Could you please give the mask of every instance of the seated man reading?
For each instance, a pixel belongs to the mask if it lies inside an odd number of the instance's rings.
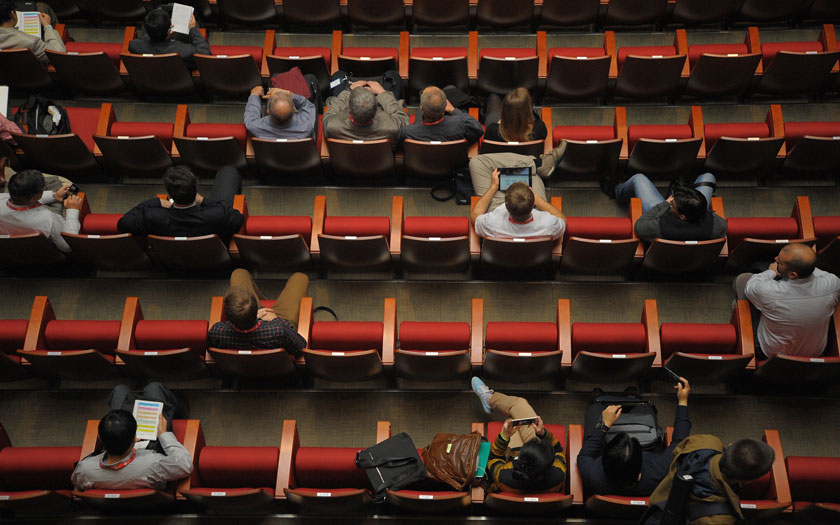
[[[148,12],[144,20],[144,28],[147,36],[143,38],[137,38],[129,41],[129,52],[136,54],[163,54],[178,53],[189,70],[193,70],[197,68],[194,58],[194,54],[212,55],[210,45],[198,29],[194,15],[190,18],[189,26],[188,43],[173,38],[171,15],[164,8],[156,8]]]

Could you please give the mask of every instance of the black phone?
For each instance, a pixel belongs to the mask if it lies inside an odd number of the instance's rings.
[[[673,383],[678,383],[681,387],[685,387],[685,385],[679,375],[678,375],[667,367],[668,366],[663,366],[662,368],[666,373]]]
[[[67,195],[76,195],[80,192],[80,188],[75,184],[71,184],[71,185],[67,190]]]
[[[531,418],[527,418],[513,419],[511,422],[511,426],[514,427],[527,425],[534,424],[538,421],[536,417]]]

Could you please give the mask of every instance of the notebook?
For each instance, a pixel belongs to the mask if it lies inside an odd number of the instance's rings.
[[[476,479],[480,479],[484,477],[486,472],[486,469],[489,458],[491,443],[486,441],[482,441],[480,445],[478,456],[477,467],[475,477]]]

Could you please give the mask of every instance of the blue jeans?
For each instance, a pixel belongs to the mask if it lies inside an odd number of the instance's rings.
[[[630,198],[636,197],[641,199],[643,212],[647,211],[665,200],[665,199],[655,186],[644,174],[638,173],[626,181],[616,186],[615,192],[616,198],[619,202],[625,203],[629,202]],[[711,186],[703,185],[696,188],[705,198],[709,208],[714,188]],[[712,184],[716,184],[716,178],[710,173],[705,173],[698,176],[695,180],[695,184],[701,182],[708,182]]]

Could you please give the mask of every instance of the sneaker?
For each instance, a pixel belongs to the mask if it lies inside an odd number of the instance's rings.
[[[492,414],[492,408],[490,404],[490,399],[494,391],[487,386],[479,377],[472,377],[471,382],[472,389],[479,398],[481,402],[484,411],[488,414]]]
[[[560,162],[565,154],[567,142],[563,139],[558,146],[553,149],[549,153],[541,154],[540,156],[541,164],[539,168],[537,168],[537,173],[542,179],[547,180],[553,172],[558,163]]]
[[[599,178],[599,184],[602,192],[612,199],[616,199],[616,191],[617,183],[612,179],[607,177]]]

